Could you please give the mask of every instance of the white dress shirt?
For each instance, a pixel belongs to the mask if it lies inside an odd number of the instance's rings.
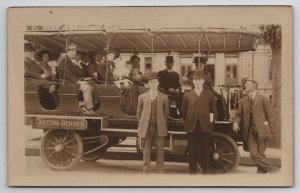
[[[158,90],[153,90],[155,91],[151,90],[150,91],[150,97],[151,101],[155,100],[157,96]]]

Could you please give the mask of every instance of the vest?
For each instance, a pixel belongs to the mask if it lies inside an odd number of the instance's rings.
[[[197,99],[197,101],[195,105],[195,111],[194,112],[197,118],[197,123],[196,129],[200,129],[200,124],[199,125],[198,122],[200,123],[200,118],[198,117],[200,117],[199,112],[200,108],[201,110],[200,102],[200,98],[201,92]],[[202,91],[203,93],[203,90]]]
[[[155,127],[156,129],[157,125],[157,96],[156,99],[152,101],[151,102],[151,108],[150,117],[149,126],[151,127]]]

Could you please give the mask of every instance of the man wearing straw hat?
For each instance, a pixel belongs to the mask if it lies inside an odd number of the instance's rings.
[[[236,133],[240,130],[239,125],[242,121],[243,125],[243,143],[247,144],[249,149],[250,155],[257,167],[257,173],[274,173],[279,170],[266,158],[265,153],[267,146],[268,141],[272,138],[273,132],[271,125],[270,127],[271,119],[271,113],[270,104],[267,98],[257,92],[258,82],[254,80],[250,79],[245,79],[244,84],[246,95],[241,98],[240,102],[233,125],[233,129]]]
[[[138,137],[141,138],[144,143],[143,152],[143,173],[146,174],[150,172],[151,152],[153,144],[156,148],[156,159],[157,173],[163,173],[164,169],[164,149],[165,138],[167,135],[167,120],[169,116],[169,101],[168,96],[159,91],[158,90],[159,82],[159,78],[156,72],[150,72],[147,77],[150,90],[145,93],[140,95],[138,99],[137,118],[139,122],[138,127]]]
[[[65,75],[66,79],[72,82],[78,86],[78,90],[82,92],[83,100],[83,102],[80,98],[81,95],[79,93],[79,106],[80,106],[83,113],[90,114],[95,112],[94,110],[95,104],[94,106],[93,95],[94,90],[93,86],[87,81],[89,80],[87,70],[87,66],[82,64],[76,60],[77,51],[77,47],[74,43],[70,43],[67,48],[67,53],[65,59],[63,59],[59,61],[59,65],[60,67],[64,67]]]

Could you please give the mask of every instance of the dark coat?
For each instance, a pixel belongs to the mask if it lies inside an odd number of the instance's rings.
[[[202,92],[201,92],[200,96],[197,95],[194,89],[184,94],[182,104],[182,114],[185,121],[184,128],[187,133],[193,133],[196,127],[197,121],[201,122],[200,123],[201,129],[204,133],[209,133],[213,131],[213,122],[210,121],[210,113],[214,113],[214,118],[217,117],[217,113],[215,99],[213,94],[207,89],[203,88]],[[199,113],[196,112],[198,111]]]
[[[138,127],[138,137],[143,138],[145,138],[147,131],[149,125],[150,119],[151,104],[150,91],[140,95],[138,99],[137,116],[137,118],[139,122]],[[169,117],[169,100],[167,95],[162,93],[158,91],[157,98],[157,132],[159,137],[163,137],[167,136],[167,121]]]
[[[115,63],[113,62],[108,62],[104,61],[100,63],[101,64],[96,67],[98,68],[94,68],[98,74],[98,79],[101,80],[113,81],[115,80],[113,72],[115,69]],[[108,70],[107,68],[108,66]],[[107,76],[106,74],[107,72]]]
[[[44,78],[41,78],[41,75],[45,73],[44,72],[40,65],[31,59],[27,57],[25,57],[24,60],[24,78],[30,78],[34,79],[34,80],[38,85],[39,86],[43,88],[48,90],[52,84],[54,84],[55,83]]]
[[[67,56],[63,59],[59,60],[58,65],[62,70],[60,71],[65,71],[65,78],[76,84],[77,84],[78,81],[83,80],[83,79],[88,77],[87,68],[88,67],[84,64],[81,64],[82,69],[77,65],[73,63],[71,59]]]
[[[258,137],[262,140],[270,139],[272,136],[273,131],[271,127],[270,128],[271,118],[270,101],[264,96],[257,93],[256,94],[256,95],[253,102],[253,113],[254,123],[256,127],[258,133]],[[234,122],[241,123],[241,120],[243,123],[243,140],[244,142],[248,142],[250,114],[250,110],[248,94],[240,99],[240,103],[235,117]]]
[[[180,88],[180,77],[178,73],[172,70],[172,71],[173,72],[169,73],[166,68],[165,70],[160,71],[159,70],[158,75],[160,79],[160,87],[164,89],[165,92],[168,92],[168,89],[171,88],[177,89]]]

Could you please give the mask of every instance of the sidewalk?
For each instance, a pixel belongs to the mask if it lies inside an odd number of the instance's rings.
[[[116,147],[112,147],[107,150],[102,159],[112,159],[127,160],[131,160],[140,159],[141,155],[137,154],[135,146],[130,147],[126,146],[127,147],[122,147],[122,143],[120,146]],[[26,143],[26,148],[25,152],[26,156],[40,156],[40,143],[41,137],[37,137],[33,139],[27,139],[25,145]],[[275,165],[279,167],[281,166],[281,149],[269,148],[266,151],[266,157]],[[255,165],[251,158],[250,157],[249,152],[247,152],[243,151],[243,147],[239,146],[240,158],[240,165],[245,166],[253,166]],[[181,159],[181,158],[177,156],[175,157],[166,155],[166,160],[173,161],[185,162],[187,160],[185,159]]]

